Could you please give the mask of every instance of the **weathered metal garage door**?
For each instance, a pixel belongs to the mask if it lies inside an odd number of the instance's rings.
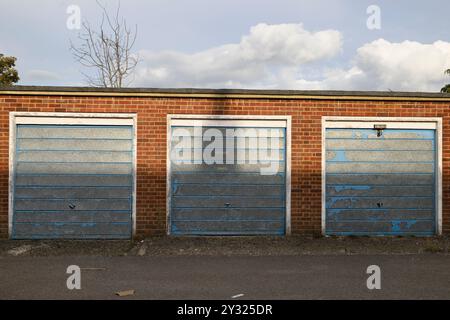
[[[208,164],[196,155],[196,146],[192,144],[191,149],[186,152],[182,161],[171,158],[170,219],[170,233],[174,235],[251,235],[255,234],[270,235],[281,235],[285,233],[286,215],[286,128],[270,128],[270,122],[266,128],[215,127],[204,127],[196,134],[193,126],[171,127],[171,153],[178,153],[180,136],[190,136],[194,139],[203,138],[211,131],[225,137],[223,141],[223,150],[217,150],[216,155],[220,157],[229,154],[233,154],[234,163],[230,164],[224,160],[224,164]],[[258,147],[266,134],[270,134],[277,138],[276,145],[271,145],[270,155],[262,155]],[[245,144],[240,145],[236,138],[226,136],[226,130],[245,130]],[[266,168],[276,162],[278,171],[261,174],[261,169]],[[215,139],[208,139],[200,143],[202,151]],[[239,151],[247,160],[243,163],[237,164]],[[257,155],[258,163],[250,163],[249,159]],[[234,141],[234,147],[229,146]],[[251,140],[256,138],[260,140]]]
[[[326,233],[332,235],[431,235],[436,233],[435,186],[435,130],[416,130],[394,129],[377,130],[369,129],[326,129]]]
[[[14,207],[12,237],[18,239],[51,238],[130,238],[132,233],[132,191],[133,135],[132,126],[52,125],[17,124],[16,133],[14,200]]]

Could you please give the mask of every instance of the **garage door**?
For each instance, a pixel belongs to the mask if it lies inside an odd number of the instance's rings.
[[[179,154],[171,157],[170,174],[170,210],[169,217],[170,233],[174,235],[282,235],[286,231],[286,121],[272,123],[268,120],[262,123],[249,121],[222,121],[202,122],[202,127],[196,127],[189,121],[173,122],[171,128],[171,155]],[[223,159],[223,163],[218,162],[210,163],[204,159],[205,152]],[[211,154],[211,142],[216,141],[216,136],[224,137],[218,148]],[[194,143],[186,145],[180,142],[185,138]],[[268,146],[268,152],[262,152],[262,148]],[[245,161],[239,161],[240,155],[244,157]],[[266,170],[272,165],[275,170]],[[245,138],[237,138],[241,133]],[[237,135],[230,137],[230,132]],[[194,141],[200,141],[197,145]]]
[[[436,152],[435,129],[388,129],[330,128],[326,129],[326,233],[332,235],[432,235],[436,233],[436,192],[435,188]]]
[[[18,124],[16,128],[13,218],[12,237],[18,239],[53,238],[72,238],[77,239],[100,238],[130,238],[132,234],[133,145],[133,127],[116,125],[66,125]]]

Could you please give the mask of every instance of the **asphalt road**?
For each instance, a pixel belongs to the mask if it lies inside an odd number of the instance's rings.
[[[0,299],[233,299],[232,296],[242,295],[236,299],[450,299],[450,256],[439,254],[423,254],[421,255],[390,255],[278,256],[260,256],[256,257],[242,256],[201,256],[87,257],[0,257]],[[367,276],[366,272],[367,266],[376,264],[381,268],[381,290],[368,290],[366,284]],[[69,265],[78,265],[81,269],[81,290],[68,290],[66,286],[67,277],[66,270]],[[124,297],[115,296],[116,291],[134,289],[135,295]]]

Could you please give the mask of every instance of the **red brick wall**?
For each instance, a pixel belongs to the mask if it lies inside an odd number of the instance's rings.
[[[50,112],[96,112],[119,113],[138,113],[137,165],[137,235],[164,234],[166,229],[166,114],[217,114],[240,115],[292,115],[292,198],[291,203],[292,233],[320,233],[321,225],[321,116],[369,116],[392,117],[443,117],[443,232],[450,234],[450,102],[358,101],[258,99],[157,98],[135,97],[18,96],[13,95],[0,95],[0,237],[7,237],[8,229],[8,122],[10,111]]]

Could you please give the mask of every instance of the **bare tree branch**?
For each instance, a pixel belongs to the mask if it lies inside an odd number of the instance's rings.
[[[118,88],[128,84],[133,80],[125,82],[132,74],[139,61],[139,57],[131,52],[137,37],[137,25],[133,30],[128,27],[125,19],[120,17],[120,1],[114,15],[109,14],[105,6],[97,0],[96,1],[102,11],[102,19],[97,32],[86,20],[82,24],[82,31],[78,36],[78,46],[70,40],[70,49],[75,60],[82,66],[89,69],[94,69],[90,72],[81,72],[90,86],[113,87]]]

